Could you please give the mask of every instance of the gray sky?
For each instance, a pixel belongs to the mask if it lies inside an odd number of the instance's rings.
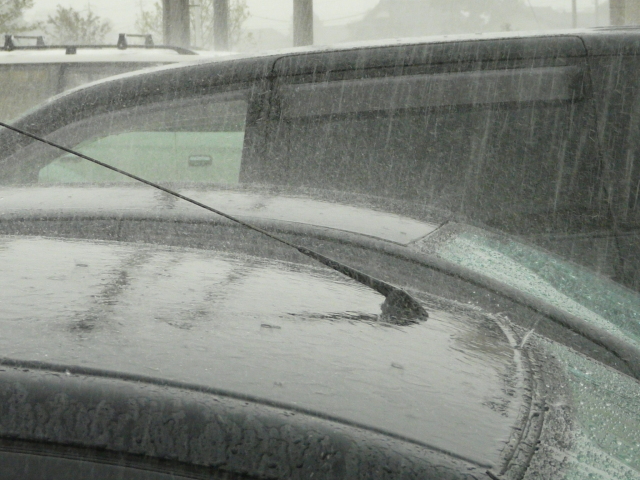
[[[65,7],[72,6],[77,9],[85,10],[90,7],[93,12],[101,17],[110,19],[113,25],[113,35],[120,32],[135,33],[134,24],[141,8],[150,8],[156,0],[35,0],[35,5],[27,14],[27,20],[46,20],[47,16],[55,11],[56,5],[60,4]],[[286,33],[290,28],[289,24],[292,14],[292,0],[247,0],[249,10],[252,16],[245,24],[246,28],[274,28]],[[380,0],[314,0],[314,11],[322,20],[330,24],[339,24],[357,20],[359,15],[374,7]],[[548,6],[560,10],[570,11],[571,7],[571,0],[529,0],[533,6]],[[577,0],[579,11],[593,11],[595,0]]]

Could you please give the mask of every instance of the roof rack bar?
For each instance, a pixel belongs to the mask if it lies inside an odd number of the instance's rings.
[[[12,47],[8,48],[0,48],[0,51],[23,50],[65,50],[71,47],[84,50],[116,48],[113,44],[109,45],[56,45],[34,46],[17,46],[12,43]],[[154,45],[150,47],[143,45],[127,45],[127,49],[140,49],[171,50],[181,55],[197,55],[196,51],[181,47],[169,45]]]
[[[143,39],[145,40],[144,45],[145,47],[150,48],[154,47],[153,39],[151,34],[132,34],[120,33],[118,37],[117,45],[116,45],[118,49],[127,49],[128,47],[127,37],[145,38]]]
[[[12,36],[10,35],[5,35],[5,40],[3,49],[9,51],[13,50],[15,47],[14,42],[13,44]]]
[[[16,39],[35,39],[36,43],[35,47],[45,47],[45,44],[43,36],[17,35],[13,35],[7,34],[9,35],[5,35],[5,40],[3,50],[11,51],[17,48],[14,41]]]

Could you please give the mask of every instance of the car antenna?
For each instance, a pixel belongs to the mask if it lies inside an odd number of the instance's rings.
[[[175,191],[100,161],[81,153],[2,122],[0,122],[0,126],[56,148],[128,177],[209,211],[297,250],[302,254],[315,260],[372,289],[386,297],[381,307],[383,320],[398,325],[405,325],[417,323],[428,318],[428,313],[412,296],[403,290],[308,248],[300,246],[231,215],[209,206]]]

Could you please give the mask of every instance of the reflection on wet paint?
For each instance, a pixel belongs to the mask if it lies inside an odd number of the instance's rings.
[[[134,244],[14,237],[0,249],[0,351],[7,357],[100,368],[198,384],[296,406],[362,424],[472,458],[482,463],[496,462],[516,420],[522,397],[522,375],[514,351],[500,328],[487,319],[430,310],[430,321],[409,327],[389,326],[376,321],[384,297],[330,270],[255,257],[175,247]]]

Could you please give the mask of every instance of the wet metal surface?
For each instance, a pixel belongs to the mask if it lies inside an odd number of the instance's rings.
[[[328,270],[251,257],[195,250],[144,245],[11,237],[2,237],[0,244],[0,347],[3,357],[91,367],[191,383],[280,402],[376,428],[485,463],[497,462],[500,450],[507,441],[522,401],[521,374],[512,348],[496,324],[435,310],[427,323],[409,327],[392,327],[376,322],[383,297]]]

